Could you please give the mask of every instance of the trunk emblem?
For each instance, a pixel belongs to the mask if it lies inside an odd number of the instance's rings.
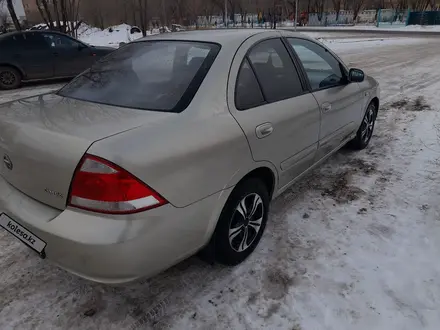
[[[8,170],[12,170],[13,168],[13,164],[9,156],[5,154],[3,158],[3,162],[4,164]]]

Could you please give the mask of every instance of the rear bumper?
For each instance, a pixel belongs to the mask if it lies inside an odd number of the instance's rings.
[[[104,216],[80,211],[75,209],[57,210],[40,203],[23,194],[8,184],[0,176],[0,213],[5,213],[47,243],[45,253],[48,259],[70,272],[87,279],[103,283],[123,283],[147,276],[151,276],[175,264],[196,252],[208,241],[217,221],[218,217],[231,189],[210,196],[185,208],[177,208],[169,204],[146,212],[127,216]]]

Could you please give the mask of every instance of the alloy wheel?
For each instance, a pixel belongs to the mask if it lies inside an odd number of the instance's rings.
[[[6,86],[10,86],[14,84],[16,79],[15,75],[12,72],[8,71],[2,71],[4,72],[0,72],[0,83],[4,84]]]
[[[262,199],[258,194],[252,193],[243,198],[237,206],[233,214],[229,227],[229,242],[232,249],[237,252],[242,252],[249,248],[252,244],[260,231],[264,215],[264,207]]]
[[[365,114],[361,128],[361,138],[364,143],[366,143],[371,139],[373,132],[375,120],[375,107],[374,105],[370,105],[368,109],[366,114]]]

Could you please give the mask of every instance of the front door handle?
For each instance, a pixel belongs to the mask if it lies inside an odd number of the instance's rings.
[[[272,124],[270,123],[265,123],[256,127],[256,136],[260,139],[264,138],[272,134],[273,130],[274,130]]]
[[[321,108],[323,112],[327,112],[331,110],[332,107],[330,103],[326,102],[327,103],[323,103],[321,106]]]

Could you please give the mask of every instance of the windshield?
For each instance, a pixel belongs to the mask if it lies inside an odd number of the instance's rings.
[[[80,75],[57,93],[62,96],[98,103],[138,109],[172,112],[181,112],[188,106],[201,84],[219,51],[221,47],[217,44],[181,41],[150,41],[129,44],[112,53],[98,62],[89,70]]]

